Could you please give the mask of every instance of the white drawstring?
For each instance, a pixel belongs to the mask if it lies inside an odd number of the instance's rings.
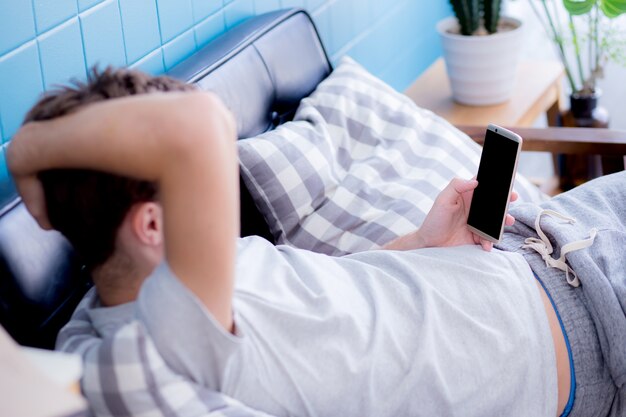
[[[534,250],[540,254],[544,260],[547,267],[551,267],[559,269],[566,273],[566,280],[571,286],[576,287],[580,286],[580,281],[574,270],[566,263],[565,256],[567,253],[586,248],[592,245],[597,233],[597,228],[592,228],[589,233],[590,237],[586,239],[569,243],[562,246],[560,258],[556,259],[551,256],[553,248],[549,240],[540,228],[540,219],[544,214],[559,218],[566,221],[570,224],[575,223],[575,219],[563,215],[553,210],[544,210],[540,212],[535,221],[535,228],[541,239],[533,238],[529,238],[525,239],[525,244],[521,248]],[[574,276],[570,280],[570,272]]]

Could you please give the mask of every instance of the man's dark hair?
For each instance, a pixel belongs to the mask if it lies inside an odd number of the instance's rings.
[[[39,177],[43,184],[49,220],[52,226],[66,236],[90,271],[106,262],[114,252],[117,233],[124,218],[132,206],[136,203],[156,200],[157,189],[154,183],[127,178],[91,170],[57,169],[40,172]],[[28,113],[24,122],[48,120],[74,112],[90,104],[104,100],[139,94],[173,91],[186,91],[195,89],[193,86],[165,76],[155,77],[131,69],[114,69],[109,67],[103,71],[92,70],[87,82],[73,81],[70,86],[61,87],[47,93]]]

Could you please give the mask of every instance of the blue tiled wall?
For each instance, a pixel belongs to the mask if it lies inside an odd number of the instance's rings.
[[[436,22],[450,12],[446,0],[0,0],[0,142],[6,144],[18,128],[25,113],[42,92],[73,77],[84,78],[88,68],[97,63],[136,67],[154,74],[166,71],[226,30],[247,17],[280,8],[303,7],[312,15],[332,61],[336,62],[342,55],[349,54],[400,91],[405,88],[440,54],[439,42],[434,27]],[[0,177],[7,174],[4,164],[4,149],[0,146]]]

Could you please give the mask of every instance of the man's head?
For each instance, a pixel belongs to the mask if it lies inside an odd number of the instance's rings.
[[[158,191],[153,183],[87,170],[65,170],[46,171],[38,174],[44,188],[49,221],[52,226],[66,236],[91,271],[107,269],[134,269],[137,258],[145,258],[150,263],[158,262],[162,249],[160,208],[156,201]],[[24,122],[47,120],[62,116],[79,110],[95,102],[137,94],[147,94],[157,92],[194,90],[194,86],[166,77],[152,77],[137,71],[109,68],[102,72],[94,70],[86,83],[75,82],[70,86],[57,89],[46,94],[27,114]]]

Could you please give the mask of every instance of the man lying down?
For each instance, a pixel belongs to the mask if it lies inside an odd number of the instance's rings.
[[[422,416],[626,416],[626,256],[626,173],[605,177],[538,206],[517,204],[512,213],[518,220],[495,251],[468,231],[465,220],[476,181],[453,180],[440,194],[420,229],[377,250],[336,258],[283,246],[275,247],[259,237],[238,239],[238,174],[234,119],[215,96],[199,92],[157,92],[192,88],[166,78],[153,78],[127,70],[107,71],[82,85],[53,92],[34,107],[8,149],[7,161],[27,208],[43,228],[56,228],[66,235],[86,261],[95,284],[57,339],[59,349],[82,354],[86,364],[82,387],[96,415],[195,415]],[[571,223],[545,208],[578,220]],[[567,259],[554,260],[567,251]]]

